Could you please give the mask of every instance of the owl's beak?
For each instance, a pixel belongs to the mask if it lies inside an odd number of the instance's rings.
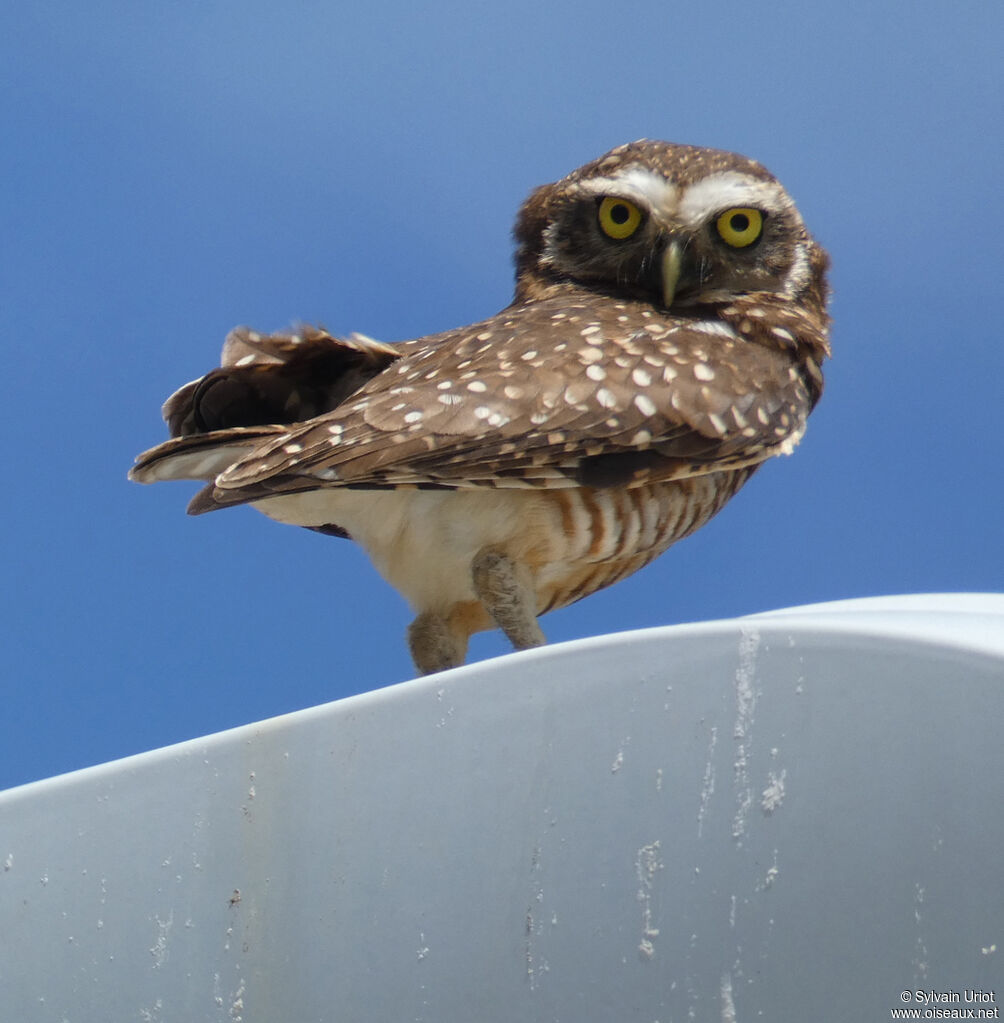
[[[682,245],[677,241],[670,240],[663,252],[661,262],[661,277],[664,307],[668,308],[672,305],[682,270]]]

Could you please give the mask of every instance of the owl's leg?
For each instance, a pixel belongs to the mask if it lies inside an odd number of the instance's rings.
[[[443,615],[430,611],[420,613],[409,626],[407,635],[411,655],[419,673],[425,675],[449,669],[463,664],[466,653],[468,636],[452,627],[450,621]]]
[[[496,548],[486,547],[476,555],[472,563],[472,577],[474,590],[495,623],[509,639],[517,650],[543,645],[546,639],[537,621],[535,592],[529,570],[523,565],[517,563]]]

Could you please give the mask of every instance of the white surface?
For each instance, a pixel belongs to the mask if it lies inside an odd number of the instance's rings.
[[[904,989],[1004,991],[1004,743],[1004,597],[961,595],[854,601],[733,620],[603,637],[498,659],[0,794],[0,1021],[265,1021],[475,1021],[888,1020]]]

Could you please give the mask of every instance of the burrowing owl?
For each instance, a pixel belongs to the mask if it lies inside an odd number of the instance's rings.
[[[265,337],[242,327],[226,338],[221,367],[172,394],[163,410],[173,439],[139,456],[134,480],[199,479],[208,483],[188,507],[195,514],[246,502],[278,521],[349,537],[362,545],[381,574],[406,597],[417,614],[407,634],[416,667],[425,674],[463,663],[470,634],[498,626],[518,649],[544,643],[537,616],[582,598],[634,572],[710,519],[767,458],[795,447],[822,390],[821,362],[828,353],[826,254],[810,237],[790,196],[761,164],[729,152],[644,140],[620,147],[530,195],[516,220],[516,289],[513,304],[481,323],[389,346],[355,334],[343,340],[313,328]]]

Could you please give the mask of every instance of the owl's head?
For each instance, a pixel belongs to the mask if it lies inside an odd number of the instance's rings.
[[[531,301],[577,289],[642,300],[675,312],[705,302],[728,301],[740,294],[772,292],[824,310],[826,255],[810,236],[793,201],[773,175],[753,160],[729,152],[644,139],[615,149],[555,183],[537,188],[522,207],[516,225],[517,301]]]

